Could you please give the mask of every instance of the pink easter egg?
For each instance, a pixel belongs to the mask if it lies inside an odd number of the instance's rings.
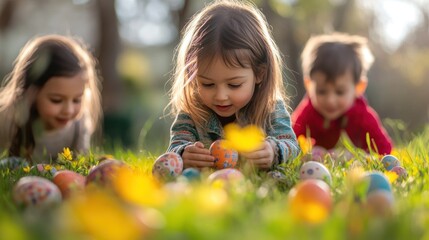
[[[221,180],[223,181],[230,182],[241,181],[245,179],[244,175],[238,170],[236,169],[230,168],[226,168],[224,169],[218,170],[209,175],[208,180],[210,181],[208,182],[213,182],[217,180]]]
[[[63,198],[67,198],[71,196],[71,194],[78,192],[80,192],[84,189],[85,185],[86,178],[82,175],[78,173],[68,170],[62,170],[56,172],[53,178],[53,181],[61,191]]]
[[[123,167],[128,167],[128,165],[127,164],[123,162],[118,160],[109,159],[103,161],[99,164],[91,169],[86,178],[85,185],[94,184],[100,185],[101,186],[108,187],[112,186],[113,180],[117,175],[118,171],[119,170]]]
[[[238,159],[238,152],[232,149],[227,149],[222,146],[222,140],[215,140],[210,147],[210,151],[211,155],[215,158],[214,162],[216,170],[217,169],[233,168],[236,166]]]
[[[180,155],[176,153],[172,152],[167,152],[158,157],[155,161],[153,166],[152,173],[155,178],[161,181],[169,181],[173,180],[179,176],[182,173],[183,169],[183,161]]]
[[[394,167],[389,171],[394,172],[398,175],[398,177],[401,179],[403,179],[407,177],[407,175],[408,175],[406,170],[401,166],[396,166]]]
[[[43,208],[52,206],[61,202],[62,199],[60,191],[56,185],[47,179],[41,177],[35,176],[27,176],[21,178],[15,185],[13,189],[13,199],[16,204],[21,206],[30,207]]]

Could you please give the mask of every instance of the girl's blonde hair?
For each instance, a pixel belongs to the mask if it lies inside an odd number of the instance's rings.
[[[282,74],[282,58],[270,32],[267,22],[263,14],[253,4],[236,1],[215,1],[193,17],[191,21],[186,25],[183,36],[176,52],[176,63],[170,97],[171,113],[175,115],[182,111],[190,114],[195,123],[200,126],[207,122],[210,109],[203,105],[198,94],[196,79],[198,64],[204,61],[211,61],[216,57],[221,57],[227,66],[234,67],[245,67],[250,65],[256,77],[262,80],[256,87],[252,98],[248,104],[236,114],[238,124],[254,124],[265,129],[270,126],[270,113],[274,111],[276,101],[280,99],[284,100],[284,90]]]
[[[34,146],[34,137],[32,131],[32,123],[37,117],[37,112],[34,106],[34,101],[38,90],[51,78],[56,76],[71,77],[84,72],[87,76],[87,86],[82,101],[82,107],[80,115],[90,116],[90,121],[85,123],[89,130],[93,132],[98,127],[102,113],[101,108],[100,83],[96,69],[96,63],[94,58],[81,41],[72,37],[57,35],[45,35],[30,40],[21,50],[14,63],[14,68],[5,79],[0,90],[0,135],[4,144],[0,144],[9,148],[9,155],[21,155],[21,151],[24,149],[26,155],[30,155]]]

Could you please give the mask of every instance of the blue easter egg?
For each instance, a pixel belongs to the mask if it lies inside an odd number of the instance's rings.
[[[188,168],[184,170],[183,170],[182,174],[186,179],[191,181],[195,180],[199,180],[201,179],[201,175],[198,169],[194,168]]]
[[[400,162],[399,161],[395,156],[391,155],[385,155],[382,159],[381,161],[385,168],[385,169],[389,171],[393,169],[394,167],[399,166],[400,166]]]
[[[365,179],[369,181],[369,186],[367,192],[368,194],[374,191],[381,190],[385,190],[391,192],[391,186],[388,180],[384,174],[380,172],[373,172],[366,174],[364,178]]]

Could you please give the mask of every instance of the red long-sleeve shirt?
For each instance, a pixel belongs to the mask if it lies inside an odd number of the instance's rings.
[[[307,136],[307,127],[311,138],[315,139],[315,145],[321,146],[327,149],[334,148],[340,137],[341,131],[345,131],[352,142],[355,146],[368,151],[368,146],[366,140],[366,134],[369,133],[370,138],[375,144],[379,154],[389,154],[392,149],[392,142],[386,131],[383,127],[377,113],[367,103],[364,97],[357,98],[351,108],[341,117],[333,121],[325,120],[322,115],[315,110],[309,98],[306,95],[304,98],[293,112],[291,117],[293,126],[296,136],[302,135]],[[373,143],[370,148],[375,149]]]

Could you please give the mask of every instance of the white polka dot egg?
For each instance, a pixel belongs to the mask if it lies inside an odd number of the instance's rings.
[[[310,179],[317,179],[322,180],[331,185],[332,179],[331,175],[329,171],[322,163],[314,161],[308,161],[303,164],[300,169],[300,178],[301,180]]]

